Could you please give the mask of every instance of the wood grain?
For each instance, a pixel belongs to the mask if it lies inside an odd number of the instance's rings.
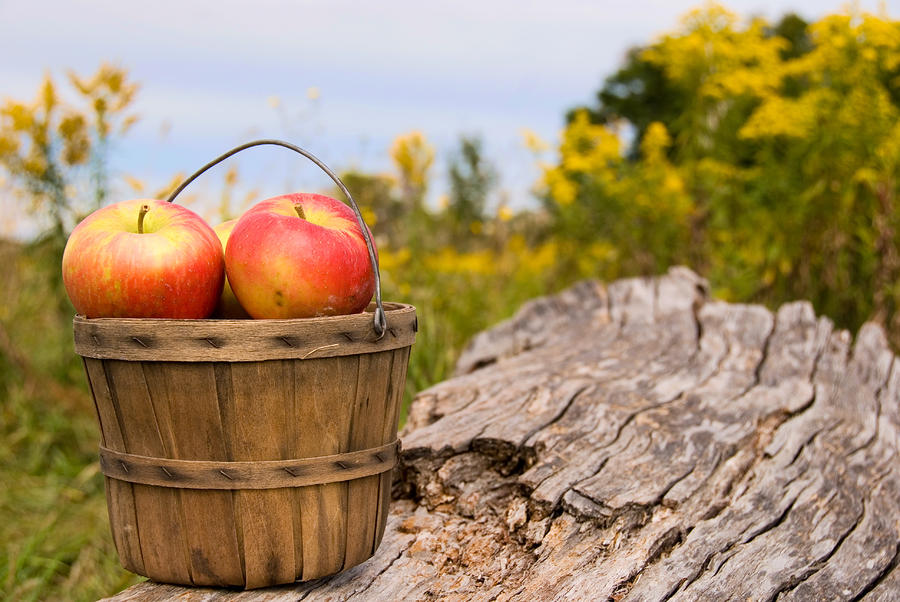
[[[123,567],[139,574],[144,574],[145,570],[138,535],[137,519],[135,515],[134,492],[131,483],[105,478],[105,485],[110,523],[113,540]],[[123,431],[109,387],[105,370],[102,361],[89,358],[83,358],[85,369],[101,428],[101,444],[118,449],[126,449]]]
[[[709,299],[705,281],[680,267],[658,278],[582,283],[558,295],[529,302],[514,318],[476,337],[461,358],[455,377],[419,394],[410,409],[390,515],[379,552],[362,564],[326,579],[243,593],[142,584],[123,592],[113,600],[427,600],[899,600],[900,589],[900,368],[881,328],[868,323],[854,337],[816,314],[808,302],[789,303],[772,312],[759,306],[728,304]]]
[[[350,412],[349,445],[351,449],[364,449],[383,443],[383,425],[389,404],[394,402],[388,390],[393,373],[394,352],[389,351],[359,357],[359,384]],[[347,503],[347,539],[344,568],[355,566],[372,555],[376,537],[380,499],[379,490],[381,482],[380,476],[372,476],[348,482]]]
[[[230,461],[276,460],[289,460],[293,455],[287,440],[273,434],[281,432],[292,422],[290,397],[293,389],[293,372],[289,364],[281,361],[234,363],[228,365],[231,378],[231,390],[229,415],[240,418],[223,420],[227,439],[230,443]],[[288,489],[240,490],[234,493],[240,531],[238,538],[242,546],[246,587],[251,588],[266,584],[290,582],[296,578],[300,568],[295,566],[295,549],[294,532],[286,527],[293,521],[293,497]]]
[[[294,444],[296,454],[313,457],[329,454],[345,453],[349,451],[349,411],[358,386],[360,356],[342,358],[338,361],[327,359],[317,359],[295,364],[295,385],[293,399],[296,433]],[[302,572],[297,575],[303,579],[312,579],[337,572],[343,567],[347,533],[348,485],[345,481],[300,488],[295,490],[300,517],[295,517],[295,525],[303,534],[302,549],[297,549],[303,558]],[[322,426],[314,431],[307,426],[313,424]]]
[[[178,493],[174,490],[158,490],[145,485],[134,484],[134,510],[137,521],[137,530],[145,571],[159,576],[162,581],[191,584],[188,543],[185,538],[185,529],[179,507]],[[141,364],[110,359],[104,365],[116,413],[122,426],[126,450],[132,453],[151,456],[168,456],[169,452],[161,430],[166,427],[160,424],[159,417],[164,416],[162,407],[158,411],[150,394]],[[177,553],[177,561],[172,557]]]
[[[174,462],[192,462],[199,458],[223,461],[227,459],[223,426],[220,415],[214,368],[211,364],[194,365],[177,362],[142,363],[143,371],[160,416],[166,448]],[[236,586],[244,584],[244,580],[237,540],[233,529],[228,527],[233,521],[235,510],[231,496],[194,488],[176,491],[179,511],[189,552],[190,575],[193,583],[200,585]],[[126,475],[104,474],[133,482],[141,473],[140,466],[130,462],[127,458],[142,457],[124,453],[112,465]],[[154,473],[165,476],[173,473],[157,466]],[[160,484],[150,479],[136,481],[149,485]],[[105,458],[101,452],[101,468]]]
[[[393,372],[389,381],[385,411],[381,436],[381,441],[387,441],[396,436],[404,392],[404,387],[400,385],[405,382],[405,374],[407,369],[411,348],[408,347],[394,351]],[[395,475],[395,469],[381,473],[380,478],[376,531],[373,543],[372,553],[374,554],[383,540],[391,499],[393,482]],[[399,452],[399,439],[398,441],[398,456]]]

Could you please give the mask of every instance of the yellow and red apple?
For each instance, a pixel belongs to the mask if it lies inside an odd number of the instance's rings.
[[[375,281],[364,236],[354,213],[346,204],[327,196],[310,193],[294,193],[261,201],[244,213],[232,230],[225,251],[227,278],[240,304],[254,318],[295,318],[356,313],[365,310],[374,293]]]
[[[183,318],[206,318],[212,313],[221,295],[224,279],[224,258],[221,244],[214,231],[200,216],[180,205],[149,199],[134,199],[120,202],[95,211],[77,225],[68,239],[62,261],[63,283],[76,312],[87,317]]]
[[[237,299],[226,277],[222,294],[216,308],[214,314],[216,317],[233,319],[241,319],[250,317]],[[223,254],[231,233],[238,220],[236,219],[230,219],[218,225],[213,228],[219,239],[223,249]]]

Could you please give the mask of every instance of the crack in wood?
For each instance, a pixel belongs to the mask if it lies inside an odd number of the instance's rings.
[[[584,385],[573,392],[564,403],[562,409],[547,422],[533,428],[525,434],[521,441],[520,446],[524,446],[535,434],[541,431],[552,427],[563,419],[573,404],[583,393],[596,390],[596,385]]]
[[[875,428],[871,436],[864,442],[846,454],[850,458],[857,453],[871,446],[877,440],[880,429],[880,422],[882,410],[882,394],[884,389],[890,380],[897,362],[892,361],[888,372],[884,380],[875,391],[874,398],[876,405],[874,424]]]
[[[813,561],[804,571],[797,575],[793,575],[779,588],[774,593],[769,599],[769,602],[774,602],[780,596],[795,589],[818,573],[838,551],[845,541],[857,528],[861,523],[865,515],[865,498],[862,501],[862,509],[855,519],[850,527],[842,533],[834,545],[829,549],[827,553]]]
[[[778,516],[774,519],[755,530],[748,536],[739,542],[739,545],[745,545],[764,534],[777,528],[784,523],[794,506],[800,496],[810,486],[808,485],[796,495],[791,498],[788,504]]]
[[[897,567],[900,562],[900,541],[898,541],[895,548],[894,554],[891,560],[873,579],[868,582],[858,594],[853,597],[851,602],[857,602],[865,597],[879,586]]]
[[[753,372],[753,383],[746,388],[745,393],[762,382],[761,373],[764,365],[769,355],[771,342],[776,329],[776,323],[773,319],[772,325],[765,337],[760,358],[759,359]]]

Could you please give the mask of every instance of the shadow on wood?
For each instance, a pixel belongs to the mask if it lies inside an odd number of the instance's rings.
[[[660,278],[582,283],[558,295],[529,302],[514,318],[476,337],[459,360],[457,376],[416,396],[403,437],[403,455],[384,541],[375,556],[359,566],[326,579],[248,593],[138,584],[112,600],[344,600],[456,599],[461,600],[719,600],[900,600],[900,370],[880,328],[866,324],[854,340],[803,302],[787,304],[774,314],[759,306],[728,304],[708,299],[706,283],[687,269],[676,268]]]

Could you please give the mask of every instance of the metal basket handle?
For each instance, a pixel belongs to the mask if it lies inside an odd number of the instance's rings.
[[[287,142],[275,139],[262,139],[240,145],[217,157],[202,167],[180,184],[169,196],[166,201],[171,202],[191,183],[207,170],[235,154],[249,148],[264,145],[272,145],[286,148],[302,155],[314,163],[330,177],[346,197],[355,214],[365,240],[371,265],[375,276],[375,298],[376,306],[373,323],[375,332],[378,340],[383,337],[387,328],[386,317],[382,300],[380,273],[373,242],[360,210],[348,189],[336,174],[320,160],[309,152],[302,148]]]

